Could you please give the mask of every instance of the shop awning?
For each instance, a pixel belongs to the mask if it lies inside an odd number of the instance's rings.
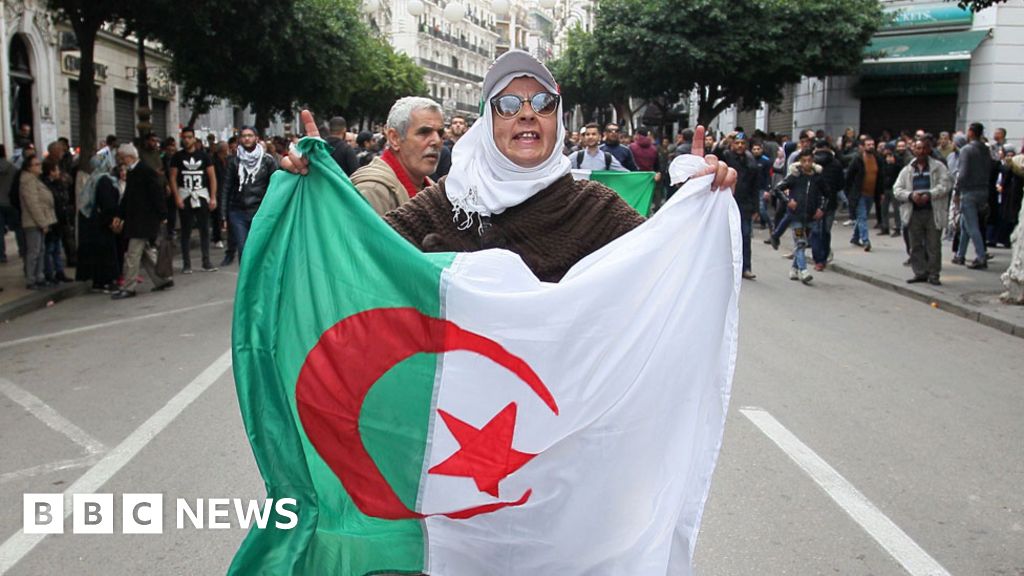
[[[972,53],[989,34],[989,30],[971,30],[963,31],[874,37],[865,51],[865,58],[861,73],[866,76],[887,76],[928,75],[958,73],[968,70]]]

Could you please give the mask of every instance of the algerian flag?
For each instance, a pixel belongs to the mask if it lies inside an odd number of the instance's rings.
[[[319,141],[307,139],[298,144],[312,163],[308,177],[277,172],[249,235],[237,291],[233,339],[235,377],[243,417],[270,499],[296,498],[298,523],[294,529],[252,529],[229,570],[239,575],[424,573],[439,576],[628,574],[634,576],[689,574],[698,526],[722,436],[735,359],[741,262],[738,215],[729,194],[709,192],[710,176],[691,182],[650,221],[580,261],[559,284],[539,282],[516,255],[503,249],[459,254],[423,254],[390,229],[352,187]]]
[[[649,214],[653,194],[655,189],[654,172],[601,171],[585,169],[573,169],[572,173],[575,180],[586,179],[597,181],[616,191],[627,203],[641,214],[645,216]]]

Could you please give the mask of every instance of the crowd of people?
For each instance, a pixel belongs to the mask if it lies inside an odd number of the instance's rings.
[[[716,138],[708,132],[703,145],[738,172],[734,197],[741,213],[745,279],[753,279],[750,244],[755,224],[769,232],[765,242],[778,249],[786,232],[792,236],[790,279],[811,283],[813,271],[824,271],[832,259],[832,230],[837,214],[847,216],[840,223],[852,229],[850,243],[870,253],[872,234],[902,236],[912,274],[906,281],[941,285],[942,240],[951,241],[950,263],[975,270],[987,268],[992,255],[988,248],[1000,245],[1011,248],[1011,235],[1018,222],[1024,186],[1017,149],[1007,142],[1006,130],[998,127],[988,139],[983,125],[974,122],[966,132],[932,134],[922,131],[858,135],[851,127],[838,137],[811,129],[800,133],[794,141],[787,135],[767,134],[757,129],[749,136],[741,126]],[[673,139],[653,140],[647,128],[640,128],[631,136],[622,132],[618,124],[588,124],[565,139],[563,151],[577,168],[596,170],[654,170],[662,185],[655,206],[674,192],[664,176],[674,157],[691,151],[693,130],[683,130]],[[969,246],[974,245],[973,259],[968,256]],[[806,258],[807,247],[811,250],[810,266]]]
[[[748,136],[743,128],[704,137],[703,147],[737,172],[734,197],[741,214],[744,278],[754,280],[750,242],[755,225],[769,232],[765,242],[778,250],[786,234],[792,239],[790,278],[807,284],[832,261],[832,230],[838,213],[851,231],[850,243],[870,253],[873,234],[902,236],[912,274],[907,281],[941,284],[942,240],[952,241],[950,263],[977,270],[987,268],[993,245],[1010,246],[1024,194],[1024,175],[1012,168],[1017,149],[1008,143],[1005,129],[995,129],[990,142],[982,125],[975,123],[965,133],[884,132],[877,137],[848,129],[839,137],[808,129],[795,138],[757,130]],[[205,145],[188,126],[174,139],[150,134],[133,144],[121,144],[111,135],[92,160],[92,174],[79,174],[66,138],[51,143],[41,159],[26,133],[12,164],[0,146],[0,228],[15,231],[28,289],[41,289],[72,281],[64,266],[75,267],[75,280],[91,281],[93,290],[120,299],[134,296],[141,267],[149,272],[155,291],[174,286],[170,260],[176,248],[182,256],[181,274],[193,273],[190,251],[193,233],[197,231],[202,271],[216,271],[210,247],[224,250],[219,267],[230,266],[239,257],[269,181],[298,136],[262,138],[248,125],[224,142],[209,134]],[[397,101],[378,132],[352,132],[340,115],[319,126],[334,160],[381,216],[396,209],[448,174],[456,160],[455,145],[470,129],[466,116],[445,116],[442,108],[432,99],[410,96]],[[686,128],[670,139],[641,126],[631,135],[616,124],[589,123],[579,129],[566,131],[560,151],[574,169],[655,172],[654,211],[674,193],[667,170],[674,159],[693,150],[694,131]],[[529,102],[544,111],[560,105],[552,93],[547,101]],[[7,254],[0,234],[0,256]]]

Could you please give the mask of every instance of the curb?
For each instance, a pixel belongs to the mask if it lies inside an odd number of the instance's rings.
[[[843,264],[831,263],[828,268],[839,274],[856,279],[930,305],[934,303],[938,305],[938,309],[984,325],[1014,336],[1024,338],[1024,327],[995,317],[978,310],[954,301],[943,295],[930,295],[921,293],[892,281],[874,276]]]
[[[37,291],[6,304],[0,306],[0,323],[7,322],[39,309],[46,308],[50,302],[57,302],[87,293],[89,289],[89,282],[77,282],[54,289]]]

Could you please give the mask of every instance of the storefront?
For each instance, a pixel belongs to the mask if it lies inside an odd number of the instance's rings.
[[[965,99],[972,54],[990,36],[990,29],[972,29],[973,14],[952,4],[922,4],[887,9],[894,19],[872,41],[866,49],[866,58],[859,81],[853,87],[854,95],[860,99],[860,132],[877,135],[886,130],[895,135],[904,130],[922,129],[935,133],[945,130],[952,130],[957,126],[958,107]]]

